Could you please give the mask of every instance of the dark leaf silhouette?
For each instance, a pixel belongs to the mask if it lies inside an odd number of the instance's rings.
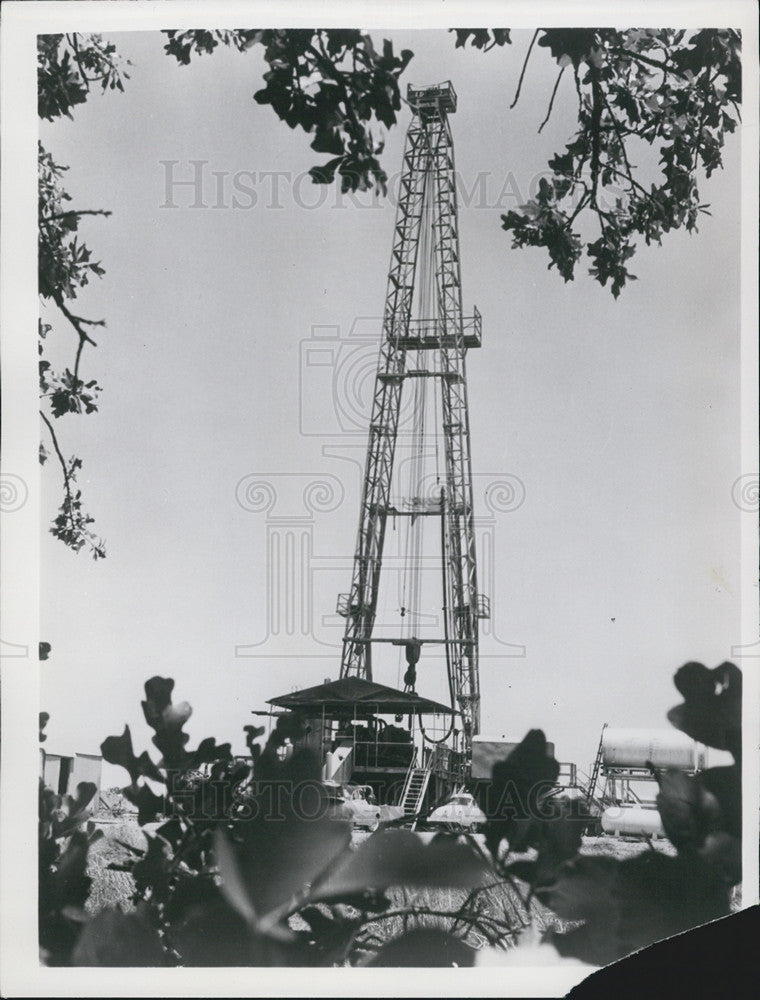
[[[541,885],[551,881],[559,865],[576,856],[581,846],[583,833],[591,819],[583,799],[558,796],[549,799],[542,804],[541,814],[532,820],[529,833],[523,838],[537,848],[538,853],[535,861],[516,861],[508,865],[506,870],[512,875],[534,885]]]
[[[660,789],[656,801],[666,835],[678,850],[696,849],[702,845],[708,833],[719,828],[721,809],[717,798],[705,788],[697,778],[682,771],[669,769],[658,775]]]
[[[138,807],[138,821],[141,825],[152,822],[166,810],[166,803],[163,797],[156,795],[146,784],[137,784],[123,788],[123,793],[128,800]]]
[[[735,837],[741,837],[742,831],[742,802],[741,771],[738,766],[713,767],[701,772],[697,777],[700,784],[707,792],[714,796],[720,806],[721,824],[726,832]]]
[[[404,935],[391,941],[380,949],[375,958],[366,964],[375,967],[470,967],[474,965],[476,952],[453,935],[440,930],[419,928],[409,931]]]
[[[154,676],[145,683],[146,700],[142,702],[143,709],[146,721],[151,728],[159,729],[164,727],[163,711],[171,705],[171,696],[174,686],[173,679]]]
[[[537,890],[538,898],[565,920],[583,920],[583,926],[564,933],[554,933],[551,938],[561,954],[601,964],[616,960],[656,941],[724,915],[730,910],[726,883],[714,868],[697,858],[673,858],[657,852],[646,850],[633,858],[623,861],[602,857],[580,857],[561,866],[553,883]]]
[[[162,946],[159,935],[150,918],[147,907],[142,906],[134,911],[126,914],[114,909],[103,910],[88,923],[81,936],[73,954],[73,964],[80,966],[123,967],[159,967],[173,964],[168,958]]]
[[[667,837],[684,856],[695,854],[722,876],[729,886],[741,880],[741,773],[738,765],[708,769],[693,776],[676,771],[668,771],[658,776],[660,791],[657,797],[657,803]]]
[[[198,905],[187,910],[184,915],[172,924],[172,942],[183,957],[183,964],[190,967],[295,966],[305,964],[300,948],[294,943],[285,944],[268,937],[253,935],[247,922],[224,899],[216,888],[208,889],[204,898]]]
[[[466,47],[468,40],[476,48],[482,50],[511,43],[510,29],[452,29],[456,36],[455,48]]]
[[[597,32],[592,29],[572,29],[546,29],[537,43],[540,46],[548,47],[553,57],[561,66],[566,58],[577,68],[581,63],[589,60],[594,52],[598,51]]]
[[[166,903],[168,899],[169,887],[169,872],[165,863],[171,854],[167,845],[161,838],[147,835],[148,846],[142,857],[135,864],[132,869],[138,893],[150,889],[152,901],[160,903]]]
[[[472,838],[439,833],[426,843],[411,831],[387,828],[350,850],[351,825],[332,818],[316,754],[297,743],[309,732],[306,720],[291,712],[279,718],[263,750],[255,741],[262,732],[246,727],[251,761],[232,761],[229,746],[204,738],[195,751],[185,751],[182,728],[190,713],[189,704],[172,702],[173,680],[154,676],[147,684],[143,709],[165,758],[156,765],[145,751],[136,758],[129,729],[103,742],[104,758],[127,768],[133,781],[123,793],[139,806],[138,821],[144,825],[163,813],[167,820],[147,834],[147,849],[129,848],[130,857],[117,867],[134,875],[136,911],[88,920],[84,907],[90,888],[86,854],[97,833],[86,819],[96,786],[80,783],[74,796],[58,796],[40,784],[40,939],[45,962],[110,965],[292,966],[356,964],[375,966],[469,966],[475,957],[463,938],[471,930],[493,943],[514,941],[516,927],[480,906],[493,878],[526,880],[538,900],[571,926],[549,932],[548,939],[560,955],[607,965],[652,942],[729,912],[729,888],[741,878],[741,791],[739,766],[714,768],[692,775],[668,768],[658,773],[658,806],[677,858],[650,848],[627,860],[578,853],[589,818],[582,799],[555,794],[559,768],[540,729],[532,731],[494,771],[481,796],[488,817],[487,842],[494,858],[506,839],[508,851],[494,867]],[[468,889],[465,902],[449,914],[412,904],[401,910],[403,919],[450,916],[450,930],[417,927],[384,944],[370,928],[383,917],[397,918],[391,902],[395,888]],[[715,705],[731,684],[715,686],[713,672],[689,671],[677,675],[686,703]],[[529,848],[536,852],[531,860],[510,857]],[[282,760],[281,749],[288,740],[296,744]]]
[[[542,730],[531,730],[505,761],[498,762],[494,765],[491,782],[478,790],[479,803],[488,818],[485,833],[487,847],[496,858],[501,840],[507,838],[511,850],[520,851],[534,845],[539,833],[541,819],[552,813],[547,813],[544,801],[548,792],[553,786],[559,772],[559,764],[548,752],[546,739]]]
[[[439,887],[473,886],[485,873],[488,868],[483,858],[469,842],[461,842],[446,835],[438,835],[426,846],[412,832],[401,830],[384,830],[375,834],[367,840],[354,852],[346,854],[324,879],[320,879],[312,892],[312,899],[341,898],[348,895],[354,895],[367,888],[383,889],[396,885]]]
[[[617,879],[619,862],[615,859],[604,856],[580,856],[561,865],[552,882],[539,886],[536,892],[539,899],[548,906],[562,919],[573,921],[582,920],[600,924],[609,920],[614,911],[613,888]]]
[[[738,764],[741,759],[741,714],[742,680],[741,672],[733,663],[725,662],[712,670],[697,662],[689,662],[679,669],[675,676],[675,684],[685,701],[668,712],[668,719],[676,727],[697,741],[718,749],[731,751]]]
[[[728,894],[724,881],[714,869],[707,865],[679,857],[673,858],[651,851],[646,851],[620,864],[618,884],[615,893],[620,909],[617,935],[620,957],[662,939],[723,916],[729,912]]]
[[[300,783],[291,785],[283,784],[262,791],[257,802],[256,818],[236,824],[232,841],[219,829],[213,842],[222,880],[222,891],[230,904],[246,919],[255,921],[277,909],[308,888],[327,865],[347,849],[350,838],[350,827],[346,823],[330,819],[327,814],[322,792],[316,784],[307,787]]]
[[[124,732],[120,737],[112,736],[105,739],[101,745],[101,752],[105,761],[111,764],[122,766],[128,771],[133,781],[138,777],[140,771],[134,754],[129,726],[125,726]]]
[[[346,917],[341,914],[338,907],[330,908],[311,905],[299,911],[299,917],[309,925],[309,932],[303,932],[300,936],[307,946],[310,960],[309,964],[329,964],[340,961],[349,949],[357,930],[363,923],[363,917]]]

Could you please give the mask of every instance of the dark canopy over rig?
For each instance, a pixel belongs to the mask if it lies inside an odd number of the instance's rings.
[[[411,692],[400,691],[372,681],[357,677],[346,677],[339,680],[327,682],[317,686],[283,695],[269,700],[268,704],[302,712],[306,714],[315,713],[335,716],[339,715],[410,714],[458,714],[445,705]]]

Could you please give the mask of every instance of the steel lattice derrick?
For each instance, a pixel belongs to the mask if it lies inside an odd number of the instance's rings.
[[[457,107],[453,89],[448,84],[409,93],[415,113],[407,134],[371,418],[360,517],[350,593],[342,611],[347,617],[340,674],[372,678],[371,648],[398,427],[402,387],[405,377],[430,376],[440,379],[446,485],[440,515],[443,519],[443,557],[446,567],[444,604],[449,638],[447,645],[450,676],[462,717],[466,745],[479,730],[478,603],[469,427],[465,359],[466,350],[462,307],[455,168],[452,138],[446,112]],[[438,359],[438,370],[406,372],[406,340],[409,336],[423,211],[426,204],[433,206],[433,247],[438,315],[429,328],[438,332],[426,338]],[[418,329],[416,344],[419,349],[421,333]],[[478,337],[479,345],[479,315],[476,310]]]
[[[396,441],[406,352],[402,339],[409,329],[423,203],[428,171],[429,151],[423,124],[415,118],[407,134],[383,322],[383,328],[370,424],[368,449],[346,629],[344,637],[341,676],[353,675],[372,679],[370,639],[376,612],[379,580]]]
[[[456,183],[453,144],[448,121],[444,118],[436,124],[434,140],[434,167],[436,199],[436,272],[440,312],[444,334],[454,334],[454,348],[440,348],[441,369],[452,377],[442,379],[443,430],[447,477],[447,521],[449,578],[451,582],[451,599],[449,603],[450,634],[459,641],[452,647],[451,668],[467,741],[479,728],[479,701],[477,587],[469,424],[466,388],[466,375],[456,194]]]

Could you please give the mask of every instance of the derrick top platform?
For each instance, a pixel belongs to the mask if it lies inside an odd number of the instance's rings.
[[[457,95],[450,80],[442,83],[423,87],[415,87],[409,83],[407,90],[407,99],[414,112],[424,117],[440,112],[451,113],[457,112]]]

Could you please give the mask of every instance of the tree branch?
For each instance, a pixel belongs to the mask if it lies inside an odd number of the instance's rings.
[[[573,69],[575,86],[578,99],[579,111],[579,115],[582,110],[583,106],[583,102],[580,82],[578,70],[578,66],[573,63]]]
[[[587,188],[573,213],[568,220],[567,224],[567,228],[570,229],[573,223],[582,210],[589,202],[591,195]],[[584,182],[581,182],[585,186]]]
[[[595,67],[590,67],[590,73],[592,81],[592,102],[591,125],[590,125],[592,144],[590,169],[592,181],[591,200],[596,209],[600,162],[601,134],[600,124],[602,111],[601,90],[598,71]]]
[[[81,328],[81,324],[105,327],[105,320],[92,320],[72,314],[68,308],[64,304],[62,297],[56,296],[55,300],[58,307],[74,327],[80,337],[95,346],[97,346],[96,342]]]
[[[600,92],[611,121],[614,130],[616,134],[627,173],[628,179],[633,186],[642,187],[634,181],[632,174],[632,170],[618,122],[610,106],[603,89],[600,86]]]
[[[550,118],[553,108],[555,99],[560,82],[566,68],[566,66],[563,66],[558,74],[550,100],[546,116],[539,128],[538,133],[540,134]]]
[[[113,213],[109,210],[70,210],[59,213],[42,216],[43,221],[49,221],[61,219],[71,216],[100,215],[108,217]]]
[[[509,107],[510,110],[515,107],[519,99],[522,85],[530,56],[535,42],[538,36],[540,29],[536,29],[532,38],[521,70],[515,96]]]
[[[77,64],[78,70],[85,84],[88,91],[90,90],[89,84],[102,80],[107,78],[108,74],[104,73],[94,76],[88,76],[82,63],[81,54],[79,50],[76,33],[66,36],[69,43],[74,51]],[[94,43],[93,48],[98,48]],[[102,50],[98,54],[102,56]]]
[[[42,410],[40,410],[40,415],[48,428],[54,448],[62,469],[64,481],[64,487],[69,503],[68,507],[69,511],[69,520],[72,530],[77,530],[71,513],[72,505],[72,498],[70,486],[70,478],[68,469],[60,448],[55,431],[51,423]]]
[[[630,183],[634,187],[642,193],[647,199],[651,198],[650,192],[633,178],[629,173],[625,173],[608,164],[605,165],[612,173],[620,177],[626,178]]]
[[[65,304],[62,295],[59,294],[54,297],[58,307],[74,328],[79,337],[79,342],[75,362],[74,375],[78,378],[79,365],[82,351],[85,342],[89,343],[94,346],[97,346],[97,342],[83,329],[83,325],[98,326],[105,327],[105,320],[91,320],[72,314]]]
[[[90,82],[81,65],[81,56],[79,51],[76,33],[66,36],[68,42],[74,51],[76,63],[81,76],[85,84],[87,90],[89,93],[90,88],[89,84]]]
[[[616,46],[609,49],[611,53],[623,56],[659,70],[665,73],[669,72],[681,79],[688,79],[685,74],[671,64],[658,61],[650,58],[639,53],[634,53],[622,46]]]

